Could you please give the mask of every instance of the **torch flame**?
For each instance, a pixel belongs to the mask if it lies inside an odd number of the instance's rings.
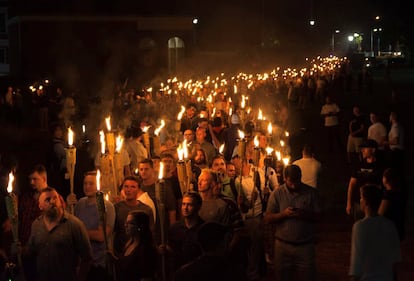
[[[105,117],[106,126],[108,131],[111,131],[111,118],[109,115],[106,119]]]
[[[161,120],[161,124],[155,131],[154,129],[154,133],[157,137],[158,136],[161,130],[165,125],[165,121],[163,120]]]
[[[97,191],[100,191],[100,182],[101,174],[99,168],[97,171],[96,177],[96,181]]]
[[[7,192],[10,193],[14,190],[13,189],[14,176],[12,172],[10,172],[9,175],[9,179],[7,188]]]
[[[278,160],[282,159],[281,158],[281,152],[280,151],[276,151],[275,153]]]
[[[152,126],[144,126],[146,127],[142,128],[142,131],[145,133],[147,133],[149,128]]]
[[[214,107],[213,110],[211,117],[214,117],[216,113],[216,107]]]
[[[102,130],[99,132],[100,136],[101,148],[101,153],[104,154],[105,154],[106,146],[105,139],[105,135],[103,131]]]
[[[244,109],[246,105],[245,97],[246,96],[242,95],[241,108]]]
[[[121,135],[118,135],[116,139],[116,152],[119,153],[120,153],[120,152],[122,148],[124,139],[123,138]]]
[[[188,149],[187,140],[184,140],[182,146],[183,153],[184,159],[187,159],[188,157]]]
[[[257,134],[254,138],[254,143],[255,147],[258,147],[259,146],[259,142]]]
[[[163,174],[164,166],[163,162],[160,162],[159,173],[158,178],[159,180],[163,179]]]
[[[289,164],[290,158],[291,157],[284,157],[282,160],[285,166],[287,166]]]
[[[239,137],[240,139],[244,139],[245,137],[245,135],[243,131],[239,130],[238,131]]]
[[[185,111],[185,107],[183,106],[181,106],[181,110],[178,114],[177,116],[177,120],[180,121],[181,120],[183,115]]]
[[[184,152],[182,148],[181,144],[180,144],[177,149],[178,158],[180,161],[183,160],[184,154]]]
[[[68,145],[71,146],[73,145],[74,133],[71,128],[70,126],[68,129]]]
[[[86,131],[86,125],[82,125],[82,131],[85,135]]]
[[[224,149],[225,145],[224,142],[219,148],[219,153],[222,154],[223,154]]]
[[[270,155],[271,155],[274,149],[270,147],[267,147],[266,150],[267,154]]]
[[[259,107],[258,116],[257,120],[258,119],[259,120],[263,120],[263,116],[262,111]]]
[[[267,129],[267,130],[270,136],[272,134],[273,128],[271,122],[269,122]]]

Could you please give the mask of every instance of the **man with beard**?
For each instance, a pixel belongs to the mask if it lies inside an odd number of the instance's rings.
[[[307,185],[301,182],[301,171],[299,167],[295,165],[290,165],[285,168],[284,175],[285,183],[271,193],[264,218],[264,223],[276,223],[274,254],[274,270],[276,279],[282,281],[295,280],[293,279],[312,281],[316,280],[315,247],[315,230],[314,225],[319,218],[321,210],[318,190]]]
[[[24,251],[24,256],[34,259],[36,266],[36,276],[33,280],[52,281],[74,281],[85,280],[92,260],[92,253],[91,246],[85,226],[78,218],[64,211],[61,197],[54,188],[46,187],[40,192],[39,201],[39,207],[42,213],[33,223],[30,237],[27,246]]]

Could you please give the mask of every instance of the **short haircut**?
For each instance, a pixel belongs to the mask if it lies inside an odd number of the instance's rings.
[[[49,186],[45,188],[40,191],[40,195],[47,192],[55,192],[59,194],[55,188],[51,187],[50,188]],[[40,199],[40,196],[39,197]]]
[[[201,208],[202,203],[202,199],[199,193],[195,191],[188,191],[183,194],[183,198],[187,197],[192,199],[193,204],[197,207],[200,208]]]
[[[196,111],[197,109],[197,104],[195,103],[189,103],[186,105],[186,109],[190,109],[192,106]]]
[[[151,155],[151,160],[152,160],[156,159],[161,160],[161,156],[157,155],[153,155],[152,157]]]
[[[93,170],[92,171],[88,171],[84,173],[84,177],[88,176],[92,176],[96,177],[97,173],[97,171]]]
[[[47,170],[45,166],[41,164],[37,164],[30,170],[30,174],[32,174],[36,172],[39,174],[47,174]]]
[[[367,206],[376,211],[378,211],[378,209],[380,205],[382,200],[383,194],[379,186],[374,184],[366,184],[360,187],[360,189],[362,198],[364,199]]]
[[[212,181],[212,182],[217,183],[221,183],[220,177],[219,173],[216,172],[211,169],[207,168],[201,170],[201,173],[207,173],[209,174]]]
[[[223,162],[226,163],[226,161],[224,157],[225,156],[223,156],[219,154],[214,157],[213,158],[211,161],[210,167],[212,167],[214,161],[218,159],[221,160],[225,161]]]
[[[301,170],[299,166],[295,165],[292,164],[285,167],[284,172],[284,177],[287,178],[288,178],[293,181],[300,181],[301,179]]]
[[[126,176],[123,181],[122,183],[122,187],[127,180],[128,180],[136,182],[138,185],[139,188],[141,183],[141,182],[139,178],[139,177],[132,175],[128,175],[130,176]]]
[[[154,167],[153,162],[151,159],[147,158],[144,159],[139,162],[139,164],[149,164],[152,169]]]
[[[314,152],[313,147],[309,144],[305,144],[303,148],[303,152],[306,156],[307,155],[313,156]]]
[[[174,158],[172,154],[170,153],[163,153],[160,155],[160,159],[167,158],[173,159],[174,161]]]

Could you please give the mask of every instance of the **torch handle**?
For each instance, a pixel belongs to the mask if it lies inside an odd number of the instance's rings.
[[[114,193],[117,198],[118,195],[118,188],[117,177],[115,163],[113,154],[109,159],[112,172],[113,178],[113,183]]]

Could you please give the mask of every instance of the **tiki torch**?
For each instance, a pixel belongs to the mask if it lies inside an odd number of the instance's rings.
[[[164,166],[162,162],[160,162],[160,167],[159,171],[158,180],[155,184],[155,188],[156,200],[158,208],[160,223],[161,241],[161,245],[165,245],[166,240],[165,233],[165,204],[164,206],[165,198],[165,189],[163,177],[163,172]],[[161,259],[162,281],[166,281],[166,265],[165,254],[162,254]]]
[[[176,122],[175,123],[175,129],[177,136],[180,136],[181,122],[181,120],[185,111],[185,107],[183,106],[181,106],[181,111],[178,113]]]
[[[98,168],[96,175],[96,185],[97,189],[96,196],[96,202],[100,221],[102,228],[104,239],[105,247],[107,251],[109,249],[108,244],[108,240],[106,230],[106,209],[104,197],[104,193],[100,190],[100,182],[101,174],[99,169]]]
[[[70,183],[70,194],[74,194],[74,177],[76,161],[76,148],[73,144],[74,138],[74,134],[70,126],[68,129],[68,147],[65,148],[66,155],[66,159],[67,173],[69,177]],[[70,205],[70,210],[73,215],[74,211],[73,204],[71,207]]]
[[[114,134],[111,130],[111,120],[110,116],[106,118],[105,119],[107,129],[106,138],[106,142],[108,149],[108,151],[110,155],[114,155],[115,149],[115,138]]]
[[[19,238],[18,237],[18,212],[17,197],[13,191],[13,186],[14,176],[12,172],[10,172],[9,175],[9,179],[7,189],[8,194],[7,194],[5,198],[7,211],[9,220],[10,220],[12,229],[13,239],[14,242],[18,242]]]
[[[19,242],[18,229],[18,208],[17,197],[13,191],[14,174],[10,171],[7,189],[8,194],[5,196],[5,200],[8,217],[10,221],[11,225],[11,229],[14,243],[18,244]],[[20,253],[18,253],[17,256],[17,261],[20,268],[21,273],[21,277],[23,281],[25,280],[23,265]]]
[[[143,134],[142,135],[144,145],[148,152],[148,155],[151,155],[151,150],[150,139],[148,131],[151,126],[145,126],[142,130]]]
[[[160,153],[160,139],[159,135],[162,129],[165,125],[165,121],[163,120],[161,120],[161,124],[158,128],[154,130],[153,143],[153,151],[155,155],[159,155]]]
[[[238,154],[241,162],[240,169],[240,183],[238,192],[239,196],[241,194],[242,182],[243,167],[243,163],[245,159],[246,155],[246,144],[247,140],[246,140],[244,132],[238,129],[239,139],[237,139],[238,146],[237,147]]]
[[[124,176],[124,168],[122,160],[122,148],[124,140],[122,136],[118,135],[116,138],[116,147],[114,157],[114,166],[115,174],[113,179],[115,183],[115,196],[119,195],[118,194],[118,186],[122,183]]]
[[[187,191],[187,187],[186,185],[187,183],[186,166],[184,158],[184,150],[180,145],[177,149],[178,156],[177,169],[178,178],[180,186],[181,193],[183,194]]]
[[[192,183],[193,176],[191,159],[189,157],[187,141],[185,139],[183,143],[184,159],[185,166],[186,182],[186,191],[191,190],[193,190]]]

